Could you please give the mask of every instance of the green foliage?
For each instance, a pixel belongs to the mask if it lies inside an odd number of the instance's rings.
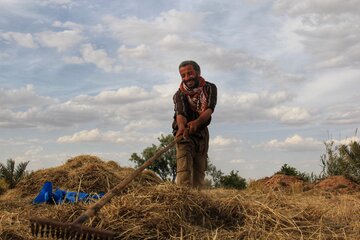
[[[321,162],[323,169],[323,175],[326,176],[342,175],[346,177],[355,182],[360,183],[360,146],[359,142],[353,141],[348,144],[341,144],[337,146],[334,146],[334,141],[326,142],[325,141],[326,153],[321,156]]]
[[[245,179],[238,175],[238,171],[234,172],[234,170],[232,170],[229,175],[221,176],[220,181],[220,186],[224,188],[230,188],[241,189],[245,189],[247,184]]]
[[[285,164],[281,167],[280,171],[276,172],[276,174],[283,174],[289,176],[295,176],[300,178],[305,181],[309,182],[313,182],[321,178],[322,177],[320,177],[313,173],[310,174],[303,172],[298,171],[296,168],[291,166],[287,164]]]
[[[151,165],[146,168],[151,170],[158,174],[162,180],[170,180],[174,182],[176,177],[176,151],[175,146],[166,152],[161,156]],[[140,156],[136,153],[132,154],[129,160],[135,163],[137,168],[144,163],[156,153],[160,149],[166,146],[174,140],[174,135],[170,134],[166,136],[162,135],[158,139],[160,143],[159,145],[151,144],[153,145],[144,149]]]
[[[290,176],[298,176],[299,174],[298,170],[294,167],[289,166],[291,165],[285,164],[281,167],[281,170],[276,173],[281,174],[282,174]]]
[[[215,165],[213,165],[209,160],[208,163],[206,174],[211,176],[212,180],[212,185],[215,187],[220,187],[221,185],[220,180],[221,182],[221,177],[223,177],[223,173],[222,171],[217,169]]]
[[[20,180],[26,175],[26,168],[29,162],[29,161],[20,163],[15,167],[15,161],[12,159],[8,159],[5,165],[1,163],[0,164],[0,178],[3,178],[4,180],[8,185],[9,189],[15,188],[15,187]]]
[[[326,153],[321,156],[321,162],[323,170],[323,175],[326,176],[343,175],[344,169],[344,162],[342,158],[339,155],[337,146],[334,146],[334,141],[329,141],[331,142],[325,142]]]
[[[176,178],[176,149],[177,148],[173,147],[166,152],[156,161],[151,165],[146,168],[151,170],[161,177],[161,179],[165,181],[169,180],[174,182]],[[152,144],[152,146],[145,148],[140,155],[136,153],[132,154],[129,160],[135,163],[136,167],[139,167],[155,154],[155,152],[171,143],[174,139],[174,136],[171,134],[167,135],[162,135],[158,138],[159,142],[159,145]],[[211,182],[214,187],[220,187],[220,180],[223,175],[223,173],[219,170],[212,164],[208,160],[208,167],[206,173],[208,175],[211,177]]]

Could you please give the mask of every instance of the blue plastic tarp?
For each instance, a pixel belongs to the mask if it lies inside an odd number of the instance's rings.
[[[101,198],[104,194],[103,192],[96,194],[90,194],[82,192],[74,192],[62,190],[58,188],[53,192],[53,186],[52,182],[48,181],[46,181],[39,193],[35,198],[33,201],[33,204],[47,203],[52,204],[73,203],[80,202],[86,202]]]

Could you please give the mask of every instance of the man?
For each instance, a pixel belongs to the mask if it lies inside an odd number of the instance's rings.
[[[176,145],[177,172],[176,183],[180,185],[184,185],[197,188],[201,188],[204,184],[205,173],[207,166],[207,156],[209,141],[209,135],[207,126],[210,124],[212,114],[215,108],[217,100],[217,89],[215,84],[206,81],[201,76],[200,66],[195,62],[191,60],[183,61],[179,66],[179,71],[182,81],[178,90],[173,97],[175,115],[174,113],[173,132],[176,137],[183,135],[184,138]]]

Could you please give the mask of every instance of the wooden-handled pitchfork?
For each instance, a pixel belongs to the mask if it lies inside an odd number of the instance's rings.
[[[178,142],[182,139],[182,135],[176,138],[169,144],[165,147],[159,150],[149,159],[131,174],[112,189],[107,192],[100,200],[88,207],[86,211],[71,223],[63,223],[50,219],[34,217],[30,217],[31,232],[33,236],[46,237],[56,239],[92,239],[107,240],[114,239],[115,232],[106,230],[102,230],[84,226],[82,224],[90,218],[96,215],[101,208],[110,201],[113,197],[117,195],[136,177],[147,167],[153,163],[158,158],[164,153],[174,146]]]

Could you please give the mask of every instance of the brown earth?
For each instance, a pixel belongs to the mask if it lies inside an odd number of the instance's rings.
[[[314,188],[323,190],[328,191],[338,192],[342,193],[346,193],[360,190],[360,186],[357,184],[348,179],[343,176],[331,176],[315,184]]]
[[[275,190],[275,191],[279,190],[283,191],[302,192],[305,188],[307,185],[300,177],[294,176],[290,176],[282,174],[276,174],[270,177],[266,177],[255,181],[250,182],[249,187],[250,189],[271,190]]]

